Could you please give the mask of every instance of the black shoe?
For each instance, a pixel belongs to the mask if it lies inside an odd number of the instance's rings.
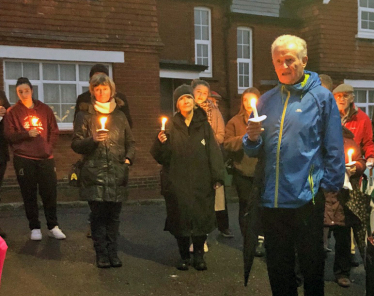
[[[264,244],[263,242],[258,242],[258,243],[256,247],[255,254],[256,257],[263,257],[265,255],[265,251]]]
[[[358,267],[359,265],[359,263],[356,258],[355,254],[351,254],[351,266],[354,267]]]
[[[111,255],[109,253],[109,257],[110,265],[113,267],[122,267],[122,261],[119,259],[117,254]]]
[[[207,266],[205,261],[203,257],[204,253],[199,252],[195,252],[194,255],[193,262],[193,266],[196,270],[201,271],[207,270]]]
[[[111,267],[111,263],[108,256],[103,254],[97,254],[96,259],[96,264],[98,268],[109,268]]]
[[[189,268],[190,262],[191,264],[190,259],[180,259],[177,264],[176,267],[178,270],[187,271]]]

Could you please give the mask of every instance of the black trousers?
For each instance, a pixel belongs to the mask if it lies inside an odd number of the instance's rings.
[[[29,159],[17,156],[14,156],[13,160],[15,171],[20,188],[30,229],[40,229],[39,213],[38,209],[37,196],[38,189],[42,200],[48,229],[51,229],[58,225],[57,221],[56,208],[57,192],[56,188],[57,184],[57,178],[55,170],[55,164],[54,159],[37,160]]]
[[[320,296],[324,295],[324,253],[323,246],[324,196],[321,190],[315,195],[315,205],[311,200],[308,204],[296,209],[264,208],[262,218],[265,237],[265,245],[267,257],[267,264],[269,277],[272,291],[274,296],[297,296],[297,285],[295,273],[295,248],[299,257],[300,269],[304,279],[304,296]]]
[[[347,277],[349,278],[350,274],[351,266],[351,228],[347,226],[335,226],[330,228],[334,234],[335,242],[335,257],[333,269],[336,278]]]
[[[101,254],[117,255],[118,246],[117,241],[119,229],[120,219],[119,219],[122,207],[122,202],[113,202],[89,201],[88,203],[91,210],[90,222],[91,228],[92,238],[94,245],[96,253]]]

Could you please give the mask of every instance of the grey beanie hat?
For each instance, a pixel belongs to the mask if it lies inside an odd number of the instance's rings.
[[[176,106],[179,98],[185,95],[188,95],[192,97],[193,99],[193,92],[191,86],[186,84],[184,84],[176,88],[173,94],[174,105]]]
[[[354,92],[354,90],[352,86],[348,84],[341,84],[338,86],[333,90],[333,94],[338,93]]]

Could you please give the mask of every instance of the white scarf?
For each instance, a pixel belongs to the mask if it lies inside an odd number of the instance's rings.
[[[103,114],[108,114],[113,112],[116,106],[116,103],[114,98],[111,98],[108,102],[104,103],[103,103],[96,101],[95,100],[94,109],[97,111]]]

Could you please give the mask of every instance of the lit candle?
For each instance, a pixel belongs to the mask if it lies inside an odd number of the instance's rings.
[[[101,126],[101,130],[105,130],[105,124],[107,120],[107,117],[102,117],[100,118]]]
[[[33,117],[32,120],[32,126],[35,127],[37,126],[38,118]]]
[[[161,131],[165,131],[165,126],[167,119],[167,117],[162,117],[162,122]]]
[[[354,153],[354,149],[349,149],[347,155],[348,153],[348,163],[351,163],[352,161],[352,154]]]
[[[251,105],[254,116],[254,118],[258,118],[258,114],[256,106],[257,100],[256,98],[252,98],[250,102],[250,106]]]

